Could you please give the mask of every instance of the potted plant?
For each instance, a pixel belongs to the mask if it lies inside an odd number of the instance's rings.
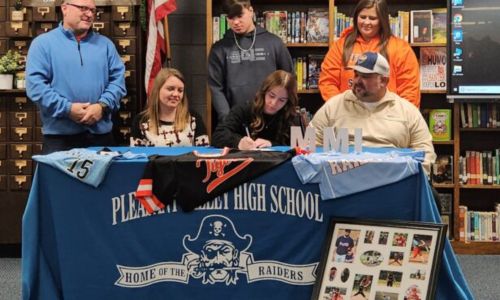
[[[6,54],[0,57],[0,89],[13,89],[13,83],[14,73],[21,68],[20,67],[19,61],[21,57],[19,53],[16,51],[9,50]]]

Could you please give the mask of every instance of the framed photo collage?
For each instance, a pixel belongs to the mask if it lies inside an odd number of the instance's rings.
[[[319,268],[313,294],[311,299],[335,300],[411,300],[432,299],[435,291],[437,274],[443,247],[446,229],[446,225],[430,223],[395,221],[365,220],[341,218],[335,218],[331,221]]]

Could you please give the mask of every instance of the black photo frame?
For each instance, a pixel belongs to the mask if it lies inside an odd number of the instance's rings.
[[[323,245],[321,259],[317,272],[316,280],[311,299],[316,300],[345,299],[356,300],[367,299],[380,300],[418,299],[432,300],[434,297],[447,228],[446,224],[392,220],[380,220],[345,218],[331,218],[327,236]]]

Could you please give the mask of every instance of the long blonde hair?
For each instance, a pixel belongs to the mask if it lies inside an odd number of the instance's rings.
[[[159,96],[160,90],[163,86],[168,78],[174,76],[180,80],[185,85],[185,81],[181,72],[173,68],[164,68],[160,70],[155,79],[153,85],[148,101],[146,109],[141,114],[141,123],[148,123],[149,129],[147,130],[157,135],[158,135],[160,123],[159,107],[160,103]],[[176,109],[174,124],[174,131],[182,131],[190,123],[190,118],[187,95],[185,89],[183,95],[183,96]]]
[[[379,20],[380,25],[380,29],[379,36],[380,34],[379,52],[389,61],[387,50],[387,46],[390,38],[392,34],[389,21],[389,12],[387,4],[385,0],[360,0],[354,9],[353,20],[353,31],[348,34],[345,40],[342,57],[343,66],[347,67],[349,62],[350,57],[352,53],[355,41],[360,34],[358,27],[358,17],[360,13],[363,9],[375,7],[376,12]]]

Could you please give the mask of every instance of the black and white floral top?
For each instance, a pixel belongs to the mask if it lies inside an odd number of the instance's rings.
[[[169,147],[190,146],[209,146],[209,140],[206,129],[201,117],[197,113],[190,111],[191,121],[182,131],[175,131],[173,122],[165,122],[161,121],[158,136],[148,131],[149,127],[148,122],[140,122],[141,116],[137,115],[134,120],[132,126],[130,142],[130,146],[165,146]]]

